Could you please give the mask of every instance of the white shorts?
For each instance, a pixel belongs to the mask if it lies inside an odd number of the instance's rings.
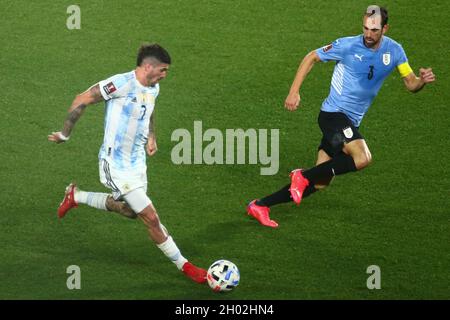
[[[152,203],[150,199],[143,188],[139,188],[131,191],[123,196],[124,199],[134,212],[137,214],[141,213],[144,209]]]
[[[125,200],[136,213],[140,212],[147,206],[152,203],[150,199],[146,194],[147,190],[147,181],[146,168],[139,170],[132,170],[126,171],[118,170],[111,166],[106,159],[100,159],[99,164],[99,174],[101,183],[111,190],[114,200]]]

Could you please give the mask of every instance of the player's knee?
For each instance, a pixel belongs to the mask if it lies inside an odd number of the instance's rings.
[[[154,228],[158,228],[160,224],[160,222],[159,217],[157,213],[152,207],[153,206],[148,206],[140,213],[139,214],[143,219],[148,227],[153,229]]]
[[[136,219],[137,217],[136,213],[125,203],[121,201],[118,201],[114,200],[112,196],[108,196],[105,205],[107,209],[107,210],[119,213],[128,218],[132,219]]]
[[[121,214],[126,217],[131,219],[135,219],[137,218],[137,214],[127,205],[125,203],[121,203],[120,207],[119,208]]]
[[[159,228],[160,222],[159,217],[156,212],[154,212],[149,216],[150,226],[150,227],[154,229],[155,228]]]
[[[137,219],[138,215],[133,212],[132,214],[127,215],[128,218],[133,219]]]
[[[361,169],[365,168],[370,165],[372,161],[372,157],[370,152],[368,151],[363,153],[362,153],[353,158],[356,166],[357,170],[361,170]]]
[[[126,217],[132,219],[137,219],[138,215],[136,214],[131,210],[125,210],[121,213]]]

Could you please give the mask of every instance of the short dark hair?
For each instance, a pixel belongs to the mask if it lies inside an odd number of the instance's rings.
[[[388,22],[388,10],[384,7],[380,7],[381,19],[381,26],[384,27]],[[369,17],[376,12],[374,11],[370,14],[366,12],[366,14],[365,15]]]
[[[158,44],[154,43],[156,44],[145,44],[140,47],[138,51],[137,60],[137,66],[141,66],[142,63],[144,59],[149,58],[153,58],[159,61],[160,63],[171,64],[171,59],[169,53],[162,47]]]

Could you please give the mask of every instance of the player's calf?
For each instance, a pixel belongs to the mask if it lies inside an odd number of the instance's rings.
[[[162,225],[154,207],[151,204],[144,209],[138,215],[147,226],[151,239],[155,242],[157,246],[177,267],[180,270],[187,276],[197,283],[206,283],[206,270],[197,267],[191,264],[182,254],[172,238],[168,233],[166,228]]]

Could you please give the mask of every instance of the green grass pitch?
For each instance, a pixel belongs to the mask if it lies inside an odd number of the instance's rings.
[[[438,80],[418,94],[409,94],[395,70],[386,82],[360,127],[375,161],[364,171],[337,177],[330,188],[305,200],[299,207],[288,203],[272,208],[272,216],[281,226],[276,230],[264,228],[245,214],[246,202],[277,190],[288,183],[290,169],[313,166],[320,135],[316,120],[322,101],[328,95],[333,63],[316,65],[302,88],[302,108],[291,114],[282,107],[301,58],[308,52],[341,37],[362,33],[361,16],[368,3],[357,1],[228,1],[222,0],[76,1],[81,9],[81,30],[66,29],[67,10],[72,1],[2,1],[0,2],[2,46],[0,56],[1,117],[0,198],[0,299],[397,299],[449,299],[450,266],[450,181],[448,164],[450,146],[448,40],[445,32],[450,29],[446,1],[383,1],[389,10],[391,28],[388,35],[402,44],[416,73],[419,67],[432,67]],[[149,193],[162,219],[185,256],[204,268],[221,257],[235,262],[242,273],[239,288],[227,294],[218,294],[185,278],[149,240],[143,223],[82,206],[60,221],[55,214],[66,185],[74,179],[83,190],[106,192],[98,177],[97,156],[103,133],[103,105],[91,106],[78,123],[69,142],[60,146],[47,142],[47,134],[60,129],[72,99],[98,80],[134,69],[136,50],[142,42],[158,42],[170,51],[173,61],[168,78],[161,83],[161,93],[155,109],[159,152],[148,161]],[[176,165],[171,162],[172,132],[179,127],[192,131],[195,120],[202,120],[204,128],[280,129],[280,170],[275,176],[260,176],[260,165]],[[366,268],[372,264],[381,267],[381,290],[368,290]],[[81,290],[67,290],[67,266],[78,265],[81,269]]]

